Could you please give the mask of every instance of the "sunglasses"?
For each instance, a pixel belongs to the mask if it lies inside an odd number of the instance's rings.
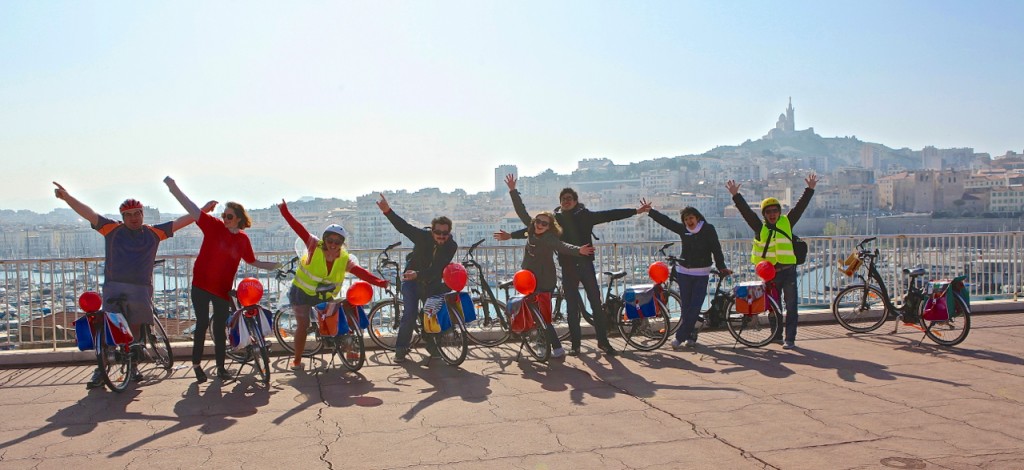
[[[542,219],[534,219],[534,224],[540,226],[545,227],[550,226],[550,222],[546,220]]]
[[[432,233],[437,236],[442,236],[442,237],[450,235],[450,231],[434,230],[432,230]]]
[[[336,237],[329,237],[324,239],[324,242],[327,243],[336,245],[340,245],[343,243],[343,239]]]
[[[777,208],[768,208],[763,211],[764,214],[779,214],[781,213],[781,209]]]
[[[235,215],[231,213],[226,212],[222,214],[222,218],[225,220],[233,220],[235,217]]]

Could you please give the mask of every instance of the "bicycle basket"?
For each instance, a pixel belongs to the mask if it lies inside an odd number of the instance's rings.
[[[862,264],[862,263],[856,251],[848,256],[845,260],[840,262],[838,268],[840,272],[849,277],[851,277],[858,271]]]

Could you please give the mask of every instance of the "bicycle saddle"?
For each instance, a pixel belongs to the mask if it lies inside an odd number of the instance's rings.
[[[626,276],[626,271],[622,270],[621,271],[607,272],[602,273],[609,276],[612,280],[621,278]]]
[[[927,269],[920,267],[910,269],[912,268],[903,268],[902,272],[911,276],[912,277],[916,277],[927,274]]]

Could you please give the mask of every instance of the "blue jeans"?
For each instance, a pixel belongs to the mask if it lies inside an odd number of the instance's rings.
[[[675,335],[677,341],[682,342],[687,339],[697,340],[694,330],[696,321],[707,294],[709,276],[696,276],[677,273],[673,273],[673,278],[678,285],[681,303],[681,324]]]
[[[403,282],[401,287],[402,297],[402,314],[399,327],[398,335],[396,339],[396,353],[404,353],[408,351],[413,332],[416,322],[416,318],[419,313],[420,297],[420,292],[424,289],[421,285],[413,280],[408,282]],[[433,353],[435,349],[434,342],[434,335],[424,334],[423,337],[426,342],[428,351]]]
[[[785,305],[785,335],[784,340],[787,342],[795,342],[798,320],[797,268],[794,266],[789,268],[778,271],[775,280],[776,286],[779,290],[783,301]]]
[[[600,289],[597,282],[595,266],[592,259],[567,256],[560,256],[559,260],[562,270],[562,294],[566,302],[572,349],[579,349],[581,340],[581,313],[583,309],[582,300],[579,290],[581,284],[586,292],[592,311],[597,342],[599,347],[609,346],[606,316],[601,302]]]

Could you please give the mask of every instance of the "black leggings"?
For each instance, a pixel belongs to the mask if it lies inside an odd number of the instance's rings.
[[[212,301],[213,307],[213,333],[216,363],[218,368],[224,368],[226,345],[226,323],[230,307],[229,301],[214,295],[202,289],[192,286],[191,297],[196,315],[196,326],[194,334],[192,357],[193,364],[200,363],[204,350],[206,335],[209,324],[210,312],[209,308]]]

